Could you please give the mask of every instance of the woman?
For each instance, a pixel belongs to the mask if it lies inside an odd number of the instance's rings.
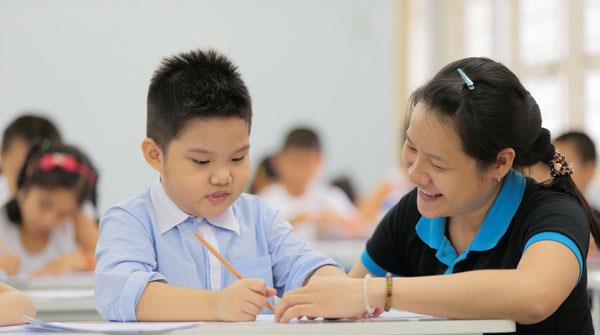
[[[600,236],[598,225],[590,209],[571,179],[572,170],[551,143],[549,130],[542,128],[539,106],[515,75],[502,65],[486,58],[468,58],[447,65],[429,82],[412,94],[410,114],[402,155],[411,180],[418,187],[403,198],[384,218],[367,244],[365,251],[350,273],[350,278],[313,278],[306,287],[288,293],[277,307],[276,319],[283,322],[299,316],[352,317],[376,313],[390,307],[449,318],[466,319],[506,318],[517,321],[517,334],[594,334],[586,294],[586,257],[590,229],[597,242]],[[538,184],[517,171],[539,162],[545,162],[554,178],[548,184]],[[381,276],[389,273],[400,278],[370,278],[370,274]]]

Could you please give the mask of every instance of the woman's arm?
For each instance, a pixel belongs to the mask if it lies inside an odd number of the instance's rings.
[[[524,254],[517,268],[509,270],[478,270],[449,275],[395,278],[392,299],[393,308],[450,318],[465,319],[509,318],[523,324],[537,323],[547,318],[562,304],[577,283],[579,272],[579,266],[576,256],[565,246],[555,241],[540,241],[530,246]],[[352,279],[319,277],[313,279],[308,286],[291,292],[285,296],[277,307],[276,318],[284,322],[301,315],[333,317],[349,317],[360,316],[365,312],[362,279]],[[368,287],[368,299],[371,306],[381,308],[385,303],[385,278],[371,278]],[[360,263],[352,271],[350,275],[356,277],[367,271]]]
[[[35,309],[32,302],[23,294],[7,285],[0,283],[0,326],[15,325],[24,323],[23,316],[24,315],[31,317],[35,317]]]

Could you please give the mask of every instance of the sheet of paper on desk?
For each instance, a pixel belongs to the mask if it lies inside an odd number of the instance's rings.
[[[382,314],[381,316],[372,318],[357,320],[359,319],[351,319],[347,318],[339,319],[330,319],[324,320],[321,318],[314,320],[303,319],[299,321],[293,320],[289,322],[313,323],[332,322],[374,322],[397,321],[434,320],[439,320],[444,318],[435,317],[433,316],[392,309],[391,311]],[[271,314],[263,314],[257,316],[256,323],[270,323],[274,322],[274,316]]]
[[[415,313],[393,309],[388,312],[384,313],[378,317],[366,319],[365,321],[373,322],[382,321],[395,321],[408,320],[406,321],[415,320],[438,320],[443,318],[436,317],[429,315]]]
[[[0,333],[8,333],[13,334],[18,333],[22,333],[27,331],[27,328],[24,326],[0,326]]]
[[[26,327],[31,330],[40,330],[60,332],[97,332],[118,334],[129,333],[141,333],[162,332],[195,327],[199,325],[199,322],[105,322],[101,321],[95,322],[46,322],[31,318],[27,318],[29,323]]]

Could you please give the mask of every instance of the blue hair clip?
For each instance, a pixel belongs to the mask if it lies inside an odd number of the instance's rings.
[[[469,90],[474,90],[474,84],[469,77],[465,74],[461,68],[458,68],[457,71],[467,86]]]

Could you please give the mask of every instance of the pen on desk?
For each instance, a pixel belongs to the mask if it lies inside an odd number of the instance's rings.
[[[242,279],[244,278],[241,273],[239,273],[227,259],[226,259],[203,238],[199,233],[195,233],[195,236],[200,243],[207,249],[238,279]],[[267,301],[267,308],[274,312],[274,306]]]

